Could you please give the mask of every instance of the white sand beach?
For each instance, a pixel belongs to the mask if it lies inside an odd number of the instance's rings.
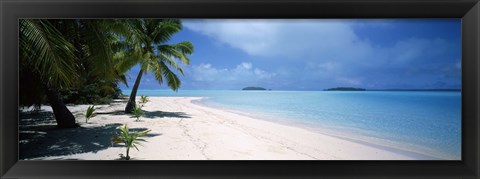
[[[201,98],[195,97],[149,97],[150,101],[143,108],[145,115],[139,122],[122,112],[125,106],[125,101],[116,102],[109,105],[101,105],[96,107],[99,114],[86,123],[83,117],[77,117],[77,121],[82,127],[73,129],[54,129],[54,119],[43,120],[25,119],[24,125],[19,128],[24,137],[20,138],[20,149],[21,159],[48,160],[56,159],[65,160],[118,160],[120,154],[125,154],[125,148],[120,145],[111,145],[110,140],[119,125],[127,124],[132,130],[152,130],[145,138],[146,142],[136,150],[130,151],[131,160],[407,160],[418,159],[411,155],[375,146],[343,139],[315,132],[294,126],[290,126],[262,120],[215,108],[203,106],[192,102]],[[75,114],[83,113],[88,105],[67,106]],[[43,106],[44,111],[52,110],[47,106]]]

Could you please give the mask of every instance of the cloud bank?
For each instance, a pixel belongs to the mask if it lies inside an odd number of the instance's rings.
[[[318,90],[338,86],[350,86],[370,88],[460,88],[460,42],[448,40],[442,36],[432,37],[426,37],[414,34],[394,41],[384,40],[392,43],[380,43],[364,35],[358,34],[357,29],[380,28],[391,30],[396,28],[395,22],[387,21],[360,21],[336,20],[184,20],[185,28],[199,35],[208,37],[209,41],[204,43],[215,43],[225,48],[235,49],[250,56],[249,60],[232,63],[226,68],[221,68],[213,62],[203,59],[204,62],[186,67],[185,83],[188,88],[217,89],[236,89],[246,86],[266,84],[275,89],[301,89]],[[392,37],[398,34],[391,33]]]
[[[191,76],[193,82],[189,85],[198,89],[240,89],[248,85],[257,85],[266,84],[265,82],[275,77],[277,74],[268,72],[253,66],[252,62],[242,62],[234,68],[223,68],[221,69],[217,68],[211,64],[206,64],[194,65],[190,68],[188,72]]]

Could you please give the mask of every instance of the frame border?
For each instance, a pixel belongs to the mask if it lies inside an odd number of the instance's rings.
[[[480,128],[479,116],[480,88],[479,84],[480,70],[480,0],[317,0],[313,1],[275,0],[163,0],[159,1],[149,0],[136,1],[132,0],[69,0],[65,1],[57,0],[0,0],[1,23],[0,80],[0,177],[11,178],[129,178],[133,177],[144,178],[156,177],[175,178],[205,177],[212,178],[297,178],[301,177],[316,178],[434,178],[480,178],[480,144],[479,140]],[[462,18],[462,161],[18,161],[18,18],[119,18],[149,18],[158,17],[195,18],[363,18]]]

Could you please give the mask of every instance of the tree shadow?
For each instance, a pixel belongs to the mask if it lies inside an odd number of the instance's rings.
[[[141,132],[146,130],[150,130],[147,128],[129,128],[129,131],[136,132]],[[149,133],[151,132],[147,133],[147,134],[143,136],[148,137],[153,137],[158,136],[163,134],[155,133]]]
[[[42,124],[52,124],[52,123],[56,124],[56,123],[53,112],[42,110],[38,110],[40,111],[29,111],[27,112],[19,111],[19,125],[22,126],[26,126]]]
[[[98,115],[106,115],[104,114],[111,115],[127,115],[124,110],[114,110],[116,111],[102,112],[94,112]]]
[[[191,116],[183,112],[173,112],[155,111],[144,111],[144,113],[143,117],[152,119],[153,118],[159,117],[162,118],[166,117],[175,118],[191,118]]]
[[[59,159],[73,159],[65,155],[90,152],[96,152],[114,146],[112,143],[112,137],[117,134],[117,128],[123,124],[118,123],[108,124],[103,126],[91,127],[82,127],[66,129],[61,129],[56,127],[56,123],[52,112],[44,112],[46,111],[36,114],[20,113],[19,138],[19,160],[51,156],[59,156]],[[130,131],[141,131],[148,130],[147,128],[131,128]],[[153,136],[163,135],[159,133],[149,133],[144,137],[155,137]]]
[[[27,112],[19,111],[19,143],[20,147],[25,142],[37,143],[40,140],[45,137],[46,133],[49,131],[57,129],[57,125],[53,113],[48,111],[41,110],[39,111],[29,111]]]

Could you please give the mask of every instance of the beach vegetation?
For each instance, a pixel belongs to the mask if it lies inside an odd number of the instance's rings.
[[[141,95],[140,99],[140,103],[142,103],[142,105],[147,104],[145,103],[149,102],[149,98],[147,96]]]
[[[50,21],[42,20],[23,19],[19,21],[20,39],[20,50],[19,54],[20,58],[20,85],[20,96],[22,96],[21,104],[29,105],[34,104],[39,105],[42,101],[39,93],[45,95],[53,110],[59,127],[75,127],[75,119],[73,115],[63,103],[58,93],[58,89],[64,87],[72,85],[77,75],[73,66],[75,58],[75,48]],[[26,94],[26,96],[21,95]]]
[[[187,55],[192,54],[194,48],[192,43],[187,41],[170,44],[169,39],[183,28],[180,19],[26,19],[20,19],[19,24],[19,62],[20,98],[20,106],[34,106],[38,107],[42,104],[49,104],[52,108],[58,127],[63,128],[77,127],[76,119],[65,104],[104,104],[121,95],[121,91],[118,87],[117,83],[124,83],[127,87],[126,72],[136,65],[141,66],[133,87],[125,111],[130,114],[136,106],[135,100],[137,91],[143,74],[151,72],[159,83],[165,82],[172,90],[178,90],[181,84],[177,74],[184,75],[180,63],[189,65],[190,61]]]
[[[126,24],[131,33],[127,36],[125,36],[125,40],[130,46],[129,50],[125,53],[131,57],[129,63],[139,64],[140,68],[132,89],[128,102],[125,108],[125,113],[132,113],[135,108],[136,102],[135,104],[136,94],[143,74],[150,72],[154,74],[155,78],[160,84],[165,81],[170,88],[175,91],[179,89],[181,82],[176,73],[184,74],[179,62],[187,65],[191,62],[187,55],[192,54],[194,50],[194,47],[192,43],[188,41],[184,41],[173,44],[167,44],[173,35],[182,29],[182,22],[178,19],[135,19]]]
[[[58,128],[69,128],[78,126],[74,117],[65,104],[66,99],[70,102],[92,102],[91,99],[100,99],[105,96],[114,97],[119,93],[115,89],[117,82],[126,82],[125,77],[126,69],[116,67],[115,54],[123,49],[118,35],[126,32],[119,20],[81,19],[20,19],[19,24],[19,61],[20,66],[19,70],[20,90],[20,106],[38,106],[48,102],[52,108]],[[92,94],[91,97],[85,94]]]
[[[99,82],[86,82],[78,87],[74,87],[60,90],[60,93],[64,102],[70,104],[97,104],[95,105],[103,104],[107,104],[111,103],[113,99],[119,98],[122,94],[121,90],[116,83],[108,84],[102,84]],[[112,89],[98,90],[103,88],[101,86],[109,86],[107,87]]]
[[[122,125],[124,126],[119,127],[117,133],[117,135],[112,138],[112,142],[118,144],[116,143],[124,144],[126,148],[126,154],[125,158],[126,160],[130,160],[130,156],[129,154],[132,147],[139,151],[137,145],[142,145],[141,142],[145,142],[146,141],[140,137],[142,137],[148,134],[151,130],[147,130],[139,132],[135,131],[131,132],[128,127],[127,125]]]
[[[95,106],[89,106],[86,111],[85,114],[85,119],[86,121],[84,122],[88,123],[88,120],[92,118],[96,115],[95,110]]]
[[[142,117],[144,113],[141,107],[142,106],[138,106],[136,105],[131,114],[132,114],[133,117],[135,117],[137,122],[138,122],[140,117]]]

